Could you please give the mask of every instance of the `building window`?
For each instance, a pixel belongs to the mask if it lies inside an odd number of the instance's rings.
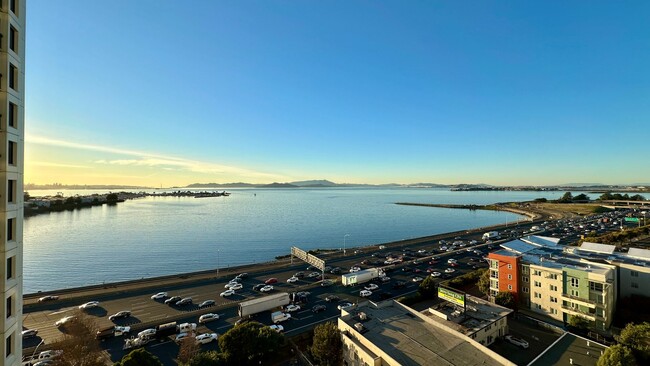
[[[7,202],[9,203],[13,203],[16,201],[15,200],[16,180],[10,180],[12,179],[8,180],[7,191]]]
[[[509,291],[513,290],[513,289],[512,285],[508,285],[508,290],[511,290]]]
[[[6,343],[5,347],[6,351],[6,357],[8,357],[12,355],[13,353],[13,340],[14,334],[12,333],[6,339]]]
[[[523,287],[522,289],[524,293],[529,293],[529,288],[527,287]]]
[[[524,266],[523,267],[522,265],[521,270],[523,274],[528,274],[528,267]]]
[[[550,296],[552,297],[550,297],[550,302],[555,303],[559,302],[557,301],[559,300],[555,297]]]
[[[13,141],[9,141],[8,146],[8,155],[7,153],[8,159],[8,164],[11,165],[15,166],[16,164],[17,144]]]
[[[551,285],[549,286],[551,291],[558,291],[558,287],[554,285]]]
[[[579,287],[579,279],[577,278],[573,278],[573,276],[570,280],[570,283],[572,287]]]
[[[512,265],[511,264],[507,264],[507,268],[510,269],[512,269]]]
[[[590,290],[600,292],[604,291],[603,290],[603,285],[602,283],[590,282],[589,283]]]
[[[523,282],[528,283],[529,282],[529,278],[527,277],[523,277]]]
[[[10,318],[12,316],[13,312],[13,296],[11,296],[6,299],[6,318]]]
[[[13,256],[8,258],[7,257],[6,272],[6,276],[7,280],[10,280],[14,278],[14,270],[15,256]]]
[[[14,103],[10,102],[9,101],[8,116],[8,125],[14,128],[17,128],[17,107]]]
[[[7,240],[9,241],[14,240],[15,226],[15,218],[9,218],[7,221]]]
[[[542,306],[539,304],[535,304],[535,308],[538,310],[542,310]]]
[[[558,277],[557,274],[550,274],[549,277],[550,279],[557,280]]]
[[[631,282],[631,287],[637,289],[639,288],[638,283],[634,282]]]
[[[551,314],[556,314],[554,315],[558,314],[558,313],[557,309],[551,308],[550,310]]]
[[[537,270],[533,270],[533,275],[537,276],[541,276],[541,271]]]
[[[541,287],[542,284],[540,283],[542,282],[534,281],[534,286],[537,287]]]
[[[17,84],[18,74],[17,76],[18,71],[16,67],[12,64],[10,62],[9,79],[9,87],[14,90],[17,90]]]
[[[17,53],[17,33],[16,29],[12,26],[10,26],[9,39],[9,48],[16,53]]]
[[[510,274],[508,274],[508,280],[512,280],[512,275]]]
[[[9,0],[9,7],[12,13],[15,13],[13,14],[17,15],[17,0]]]
[[[639,276],[639,272],[637,271],[632,271],[634,270],[630,271],[630,275],[633,277],[637,277]]]
[[[579,297],[579,291],[577,290],[571,290],[570,293],[571,291],[571,296],[578,297]]]
[[[492,260],[490,261],[491,265],[491,268],[498,269],[499,263],[497,260]]]
[[[535,292],[534,293],[534,298],[540,298],[541,300],[542,296],[541,293]]]

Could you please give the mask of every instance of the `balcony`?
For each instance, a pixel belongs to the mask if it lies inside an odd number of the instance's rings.
[[[577,308],[573,308],[569,306],[563,305],[561,307],[563,312],[564,312],[570,315],[579,316],[587,319],[591,321],[595,321],[597,317],[596,314],[585,313],[581,311]]]
[[[594,301],[582,298],[567,294],[562,294],[561,296],[562,300],[571,302],[584,306],[591,308],[596,308],[596,302]]]

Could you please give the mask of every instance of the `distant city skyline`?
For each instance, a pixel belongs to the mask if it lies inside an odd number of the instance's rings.
[[[236,182],[263,183],[326,179],[339,183],[482,183],[496,185],[551,185],[569,183],[631,184],[650,181],[647,165],[647,120],[650,115],[650,42],[645,14],[650,10],[648,2],[607,3],[551,1],[541,3],[375,2],[356,1],[300,2],[254,1],[241,2],[193,1],[181,7],[177,2],[148,0],[103,2],[60,1],[27,3],[29,30],[27,45],[25,183],[96,184],[154,186],[181,186],[198,182]]]

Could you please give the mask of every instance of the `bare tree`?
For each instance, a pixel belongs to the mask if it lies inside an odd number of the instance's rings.
[[[200,350],[200,346],[197,343],[195,337],[191,336],[192,337],[187,337],[181,340],[180,344],[179,353],[177,358],[178,364],[186,364],[190,362]]]
[[[53,364],[57,366],[102,366],[106,364],[103,360],[102,350],[96,337],[98,327],[96,319],[80,311],[73,314],[77,317],[75,320],[66,324],[63,338],[52,345],[52,348],[64,351],[60,356],[55,359]]]

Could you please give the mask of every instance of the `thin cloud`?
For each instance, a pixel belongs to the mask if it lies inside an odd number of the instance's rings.
[[[66,168],[85,169],[92,169],[92,167],[86,166],[77,165],[47,162],[37,161],[33,161],[28,163],[28,165],[34,166],[47,167],[61,167]]]
[[[286,178],[280,175],[261,172],[236,167],[169,156],[155,153],[151,153],[134,150],[117,148],[99,145],[84,144],[75,142],[61,140],[32,135],[26,135],[26,141],[35,144],[55,146],[83,150],[93,151],[135,157],[132,159],[118,159],[110,160],[104,159],[93,161],[97,164],[103,164],[129,166],[141,166],[165,168],[172,168],[184,170],[196,173],[209,174],[223,174],[257,178],[275,179]]]

